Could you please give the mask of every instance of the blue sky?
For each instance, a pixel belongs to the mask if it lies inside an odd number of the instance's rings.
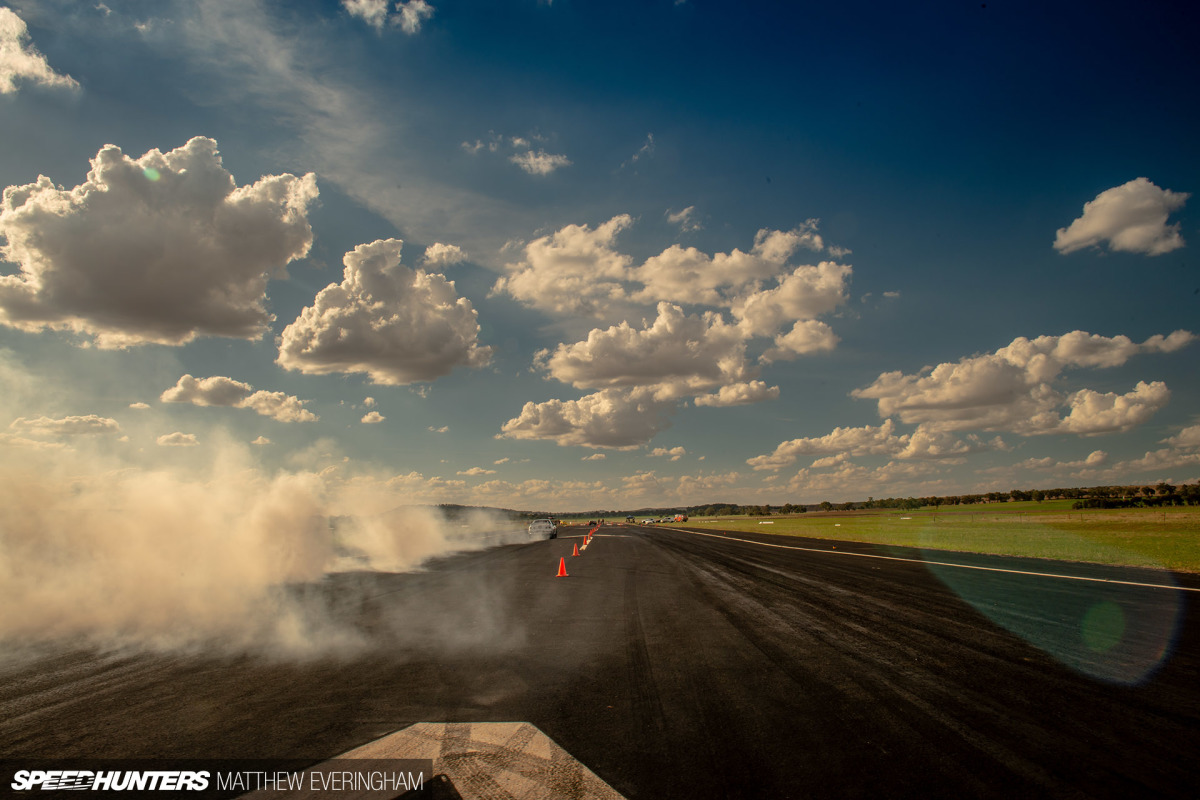
[[[1195,16],[1186,6],[1084,3],[774,4],[533,2],[27,2],[14,0],[0,14],[0,324],[0,456],[8,473],[59,474],[76,481],[117,474],[316,476],[339,510],[440,502],[561,511],[726,502],[778,503],[1200,479],[1199,277],[1191,253],[1199,236]]]

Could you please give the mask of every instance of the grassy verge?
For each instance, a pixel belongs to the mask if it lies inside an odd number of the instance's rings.
[[[813,513],[784,517],[755,517],[693,518],[688,525],[792,536],[834,539],[921,548],[1152,567],[1200,573],[1200,508],[1190,507],[1159,509],[1071,510],[1068,501],[1058,505],[1050,503],[1022,503],[910,511],[878,510],[847,512]]]

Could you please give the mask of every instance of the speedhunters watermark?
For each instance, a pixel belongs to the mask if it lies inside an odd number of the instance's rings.
[[[119,794],[123,797],[164,797],[172,794],[189,798],[217,798],[250,797],[260,800],[289,800],[293,798],[403,798],[409,800],[437,797],[431,759],[336,759],[319,763],[292,761],[246,760],[186,760],[162,761],[132,760],[29,761],[7,760],[0,762],[0,796],[40,797],[80,797],[80,793]]]

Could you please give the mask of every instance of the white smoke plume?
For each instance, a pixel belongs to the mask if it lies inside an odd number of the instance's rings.
[[[364,581],[346,580],[345,572],[414,570],[434,556],[527,539],[515,524],[478,515],[449,520],[434,508],[403,508],[380,514],[377,508],[400,505],[395,494],[356,485],[353,492],[328,475],[310,471],[269,473],[255,466],[246,446],[228,444],[201,474],[137,467],[74,450],[39,453],[0,447],[0,646],[12,648],[60,645],[147,650],[253,653],[283,658],[351,656],[383,643],[356,620],[338,612],[364,598],[341,595],[373,591]],[[470,617],[491,603],[481,587],[448,614]],[[502,621],[492,619],[480,636],[515,635]],[[347,509],[369,509],[360,515],[347,515]],[[387,644],[394,647],[396,631],[391,629]]]

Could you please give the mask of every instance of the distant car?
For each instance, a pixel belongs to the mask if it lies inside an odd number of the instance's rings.
[[[651,525],[655,523],[655,520],[650,518],[649,518],[642,520],[641,524],[646,525]]]
[[[557,535],[557,529],[553,521],[549,519],[537,519],[530,523],[528,527],[528,534],[530,537],[539,536],[545,536],[550,539],[555,539]]]

